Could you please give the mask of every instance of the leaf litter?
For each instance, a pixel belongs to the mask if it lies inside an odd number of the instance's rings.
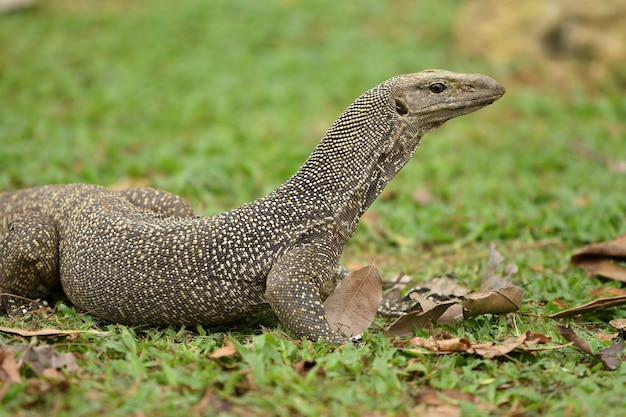
[[[622,235],[614,239],[606,242],[587,245],[573,253],[570,259],[572,264],[586,271],[588,275],[595,275],[622,282],[626,282],[626,235]],[[600,295],[600,297],[590,302],[554,313],[547,317],[558,319],[597,311],[619,306],[626,305],[626,291],[614,288],[600,288],[591,291],[592,296]]]
[[[387,334],[398,336],[413,334],[413,328],[425,328],[434,323],[450,323],[463,318],[470,318],[485,314],[505,314],[517,311],[521,308],[523,296],[523,289],[512,284],[513,276],[519,272],[516,263],[509,263],[503,269],[501,274],[497,272],[499,268],[505,259],[496,249],[495,245],[491,243],[486,274],[481,285],[481,291],[472,292],[456,284],[450,276],[438,277],[430,283],[421,284],[435,292],[442,290],[448,299],[444,301],[439,301],[431,299],[427,300],[419,294],[413,294],[409,293],[409,297],[417,301],[421,308],[417,310],[401,316],[389,326],[385,330]]]
[[[601,361],[608,370],[615,370],[619,368],[621,361],[621,356],[625,348],[625,344],[623,340],[613,344],[608,348],[601,350],[597,353],[594,353],[589,344],[582,338],[575,333],[571,328],[558,325],[555,327],[559,333],[567,340],[571,342],[574,346],[584,353]]]
[[[28,390],[34,390],[39,396],[51,390],[66,391],[70,383],[65,374],[77,374],[81,370],[76,361],[76,357],[70,352],[58,352],[53,346],[45,344],[37,346],[28,345],[20,346],[0,346],[0,382],[5,383],[0,391],[0,402],[7,391],[10,384],[23,384],[20,370],[26,365],[41,379],[29,379],[28,384]]]
[[[626,261],[626,233],[612,240],[605,242],[588,245],[575,252],[571,257],[571,263],[583,269],[590,275],[597,275],[622,282],[626,282],[626,267],[624,264]]]
[[[474,354],[487,359],[506,355],[514,350],[530,351],[547,350],[542,348],[536,348],[535,345],[549,343],[552,341],[550,337],[542,334],[527,331],[521,335],[508,337],[499,342],[473,342],[466,338],[454,337],[447,333],[442,333],[436,336],[431,336],[428,338],[418,337],[414,337],[405,342],[406,346],[412,349],[415,347],[423,348],[422,352],[426,352],[438,354],[463,353]]]

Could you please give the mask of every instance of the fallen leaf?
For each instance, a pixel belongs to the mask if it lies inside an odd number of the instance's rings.
[[[571,342],[580,350],[588,354],[593,355],[591,348],[587,342],[576,334],[571,328],[558,325],[556,325],[556,329],[567,341]]]
[[[0,381],[5,382],[21,383],[21,379],[19,373],[19,368],[16,361],[14,352],[10,351],[6,351],[0,350]]]
[[[615,328],[621,331],[625,331],[626,329],[626,319],[616,319],[609,321],[609,324]]]
[[[557,325],[556,328],[563,337],[574,344],[574,346],[583,352],[601,361],[608,370],[615,370],[620,367],[621,360],[620,356],[624,350],[625,345],[623,340],[617,343],[612,344],[609,348],[604,349],[595,354],[593,352],[588,343],[580,337],[570,328]]]
[[[208,356],[211,359],[215,360],[220,359],[224,357],[228,357],[232,356],[237,358],[239,355],[236,348],[233,343],[230,339],[226,339],[223,346],[219,348]]]
[[[375,317],[382,298],[382,281],[377,268],[372,264],[351,273],[339,283],[335,289],[325,301],[324,306],[326,317],[330,327],[349,337],[361,334],[368,328]]]
[[[486,275],[481,284],[480,291],[491,290],[495,290],[506,287],[512,286],[512,276],[519,272],[516,264],[511,262],[505,266],[502,275],[496,273],[498,266],[504,262],[505,258],[498,252],[494,243],[491,242]]]
[[[458,320],[463,318],[463,314],[464,310],[461,304],[456,303],[446,310],[437,320],[437,324],[452,324]]]
[[[508,338],[503,341],[499,343],[486,343],[473,345],[471,351],[476,354],[485,358],[489,359],[507,354],[513,350],[522,343],[515,338]]]
[[[482,286],[488,290],[472,293],[466,288],[458,285],[453,276],[449,275],[440,276],[428,282],[420,283],[401,300],[392,300],[399,308],[394,311],[406,312],[384,330],[388,334],[397,336],[413,334],[413,328],[423,328],[432,323],[452,323],[462,317],[473,317],[483,314],[505,314],[519,310],[522,304],[523,290],[511,284],[512,276],[518,272],[517,264],[510,263],[504,268],[503,275],[496,274],[497,267],[504,262],[504,257],[496,250],[495,245],[491,243],[486,276]]]
[[[313,360],[303,360],[298,362],[294,365],[294,369],[300,376],[304,376],[310,372],[317,364],[317,362]],[[323,367],[318,367],[315,374],[320,377],[325,377],[326,374]]]
[[[467,339],[455,337],[448,339],[437,339],[432,337],[427,338],[417,337],[412,338],[409,342],[410,345],[424,348],[432,352],[438,353],[467,352],[471,346],[471,342]]]
[[[15,334],[26,337],[39,336],[58,336],[63,335],[90,334],[107,335],[108,332],[96,330],[64,330],[48,328],[33,331],[6,327],[0,325],[0,332],[12,334]]]
[[[426,303],[431,303],[435,306],[430,306],[425,309],[427,311],[415,311],[401,316],[385,329],[385,334],[396,336],[413,335],[413,328],[424,328],[436,322],[438,318],[444,314],[446,310],[456,303],[456,301],[450,301],[438,304],[437,304],[427,299],[422,306],[423,308]]]
[[[571,263],[583,269],[589,274],[594,274],[622,282],[626,282],[626,267],[620,265],[620,262],[626,262],[626,235],[622,235],[612,240],[602,243],[592,244],[584,247],[575,252],[571,257]]]
[[[530,331],[528,331],[524,334],[526,335],[526,339],[523,343],[527,346],[531,346],[535,344],[542,344],[551,342],[553,340],[548,336],[543,334]]]
[[[606,341],[612,340],[612,339],[616,338],[619,334],[620,333],[605,334],[607,333],[597,333],[596,336],[599,340]]]
[[[610,287],[598,287],[590,290],[589,293],[592,297],[597,298],[607,298],[619,296],[626,296],[626,289]]]
[[[68,372],[72,373],[76,372],[80,369],[73,354],[69,352],[57,353],[52,345],[41,345],[33,347],[29,346],[24,350],[20,359],[24,361],[33,371],[39,375],[45,375],[62,378],[62,375],[55,371],[64,367]]]
[[[529,331],[517,337],[509,337],[499,342],[482,342],[472,343],[467,339],[455,337],[451,338],[436,339],[432,337],[427,338],[414,337],[409,341],[409,345],[421,347],[435,353],[442,354],[460,352],[470,354],[474,354],[486,358],[492,358],[505,355],[516,349],[520,349],[524,351],[531,351],[530,347],[536,344],[551,342],[551,339],[547,336]]]
[[[385,299],[394,301],[399,299],[401,291],[411,283],[412,279],[411,275],[400,274],[392,281],[383,283],[383,289],[390,289],[384,294],[383,298]]]
[[[552,302],[557,306],[564,309],[567,308],[567,304],[563,301],[557,298],[554,298]]]
[[[523,291],[520,287],[514,286],[510,286],[500,288],[494,291],[482,291],[465,295],[466,300],[462,303],[464,310],[464,317],[469,318],[484,314],[505,314],[519,310],[521,307],[523,295]]]
[[[554,319],[569,317],[574,315],[592,312],[599,310],[606,309],[617,306],[626,304],[626,296],[617,296],[619,297],[601,298],[588,303],[555,313],[547,316]]]
[[[622,340],[617,343],[612,344],[611,346],[598,352],[597,356],[604,364],[609,370],[615,370],[620,367],[621,359],[621,355],[624,350],[625,346],[624,340]]]

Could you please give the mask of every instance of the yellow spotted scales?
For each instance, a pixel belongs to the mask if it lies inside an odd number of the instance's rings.
[[[321,301],[333,290],[344,244],[353,235],[359,219],[391,179],[411,159],[423,135],[452,118],[478,110],[500,98],[505,90],[494,79],[478,74],[459,74],[441,70],[429,70],[394,77],[360,95],[335,121],[302,167],[286,182],[267,196],[212,217],[195,217],[185,201],[172,194],[148,188],[113,191],[95,185],[77,184],[45,186],[0,194],[0,293],[0,310],[8,311],[15,303],[15,296],[34,297],[43,289],[61,286],[66,295],[79,309],[112,322],[132,324],[216,324],[236,321],[270,308],[295,336],[341,343],[347,339],[329,328]]]

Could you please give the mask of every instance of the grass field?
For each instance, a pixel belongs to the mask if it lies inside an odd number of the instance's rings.
[[[32,11],[0,16],[0,191],[52,183],[86,182],[115,187],[149,185],[185,196],[200,213],[211,215],[264,195],[289,177],[298,168],[335,118],[363,91],[396,74],[434,68],[489,74],[506,86],[507,94],[491,107],[449,123],[427,136],[414,158],[374,204],[343,254],[345,263],[354,268],[374,261],[387,279],[406,272],[418,280],[453,271],[463,285],[476,289],[484,273],[490,241],[521,269],[516,283],[525,289],[522,311],[507,317],[483,316],[439,329],[476,341],[501,340],[528,330],[546,334],[559,344],[565,343],[545,313],[556,310],[555,298],[571,307],[590,300],[593,287],[618,287],[568,266],[570,254],[583,244],[607,240],[626,232],[625,172],[626,102],[622,77],[594,83],[583,77],[563,77],[563,82],[525,81],[535,69],[522,59],[515,66],[471,60],[455,47],[452,30],[460,0],[418,1],[301,2],[296,0],[208,2],[196,1],[44,1]],[[624,415],[626,366],[610,372],[572,347],[535,353],[513,353],[495,360],[475,356],[408,353],[380,330],[385,323],[377,320],[361,344],[338,348],[289,338],[271,313],[236,328],[165,328],[129,327],[102,322],[59,301],[50,315],[31,315],[21,319],[0,318],[0,325],[25,329],[53,328],[106,330],[107,336],[86,333],[71,336],[25,337],[0,332],[0,347],[52,345],[56,353],[72,352],[81,370],[41,376],[25,364],[20,371],[21,383],[0,382],[0,416],[90,416],[301,415],[305,416],[459,415],[559,416]],[[618,308],[559,322],[570,325],[597,350],[610,344],[595,337],[599,333],[613,333],[608,320],[626,317],[626,309]],[[239,353],[216,360],[208,357],[230,339]]]

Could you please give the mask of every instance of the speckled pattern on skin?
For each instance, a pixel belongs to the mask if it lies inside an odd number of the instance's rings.
[[[344,343],[347,338],[332,331],[326,321],[322,301],[334,287],[339,259],[346,241],[353,235],[359,219],[391,179],[411,159],[423,135],[452,118],[478,110],[501,97],[505,90],[493,79],[477,74],[458,74],[438,69],[394,77],[360,95],[336,120],[300,170],[268,196],[213,217],[195,217],[181,198],[153,189],[113,191],[94,185],[79,184],[46,186],[0,194],[0,291],[32,298],[42,289],[61,285],[67,296],[79,309],[112,322],[132,324],[214,324],[232,322],[271,307],[294,336]],[[0,296],[0,309],[8,310],[12,296]]]

